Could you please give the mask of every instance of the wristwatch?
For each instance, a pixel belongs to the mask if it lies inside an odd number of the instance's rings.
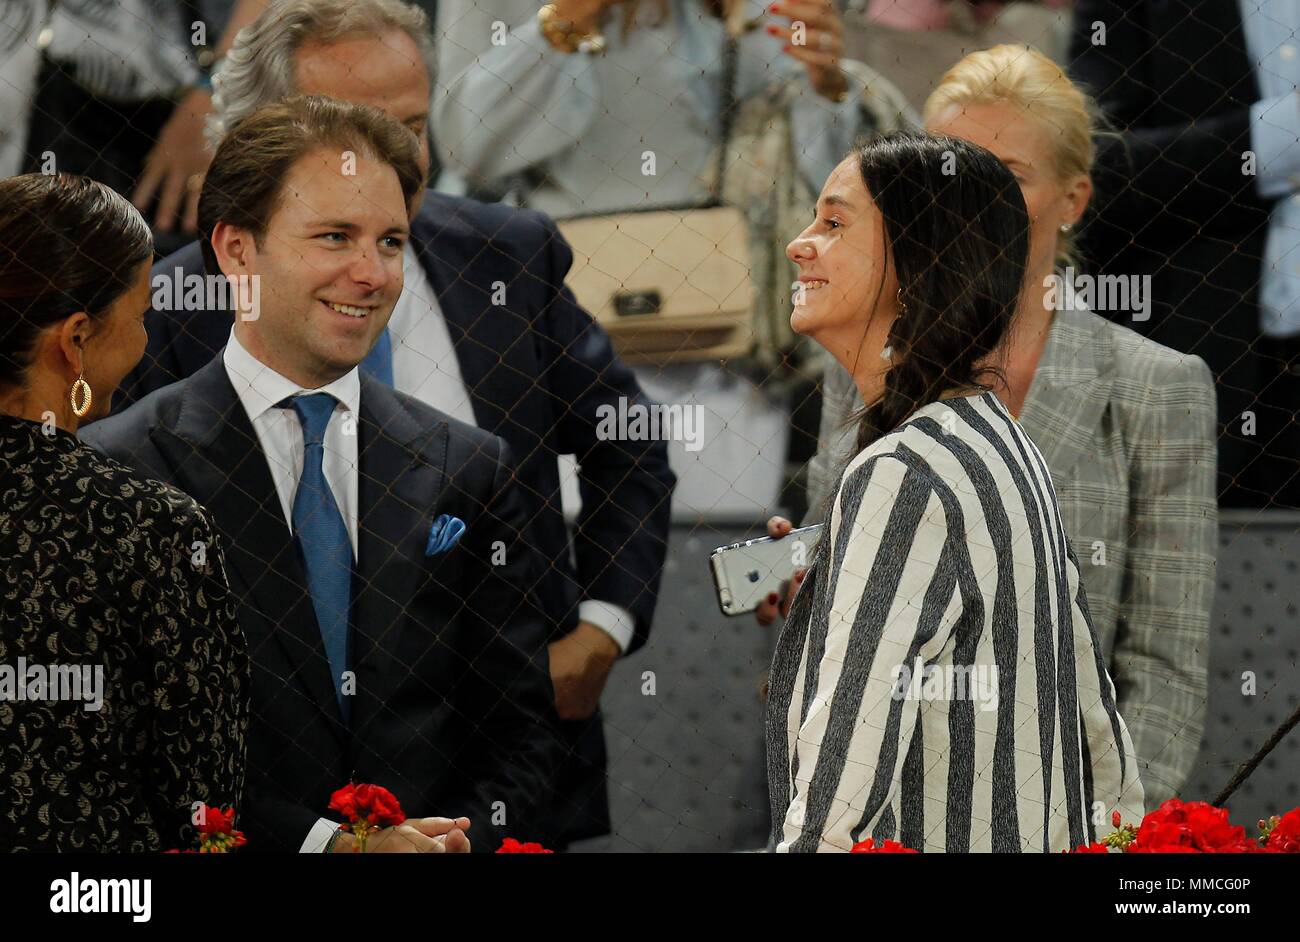
[[[567,53],[582,52],[590,54],[602,54],[606,47],[605,37],[598,31],[587,33],[580,33],[574,30],[572,23],[560,18],[554,3],[547,3],[539,9],[538,20],[542,34],[555,49]]]

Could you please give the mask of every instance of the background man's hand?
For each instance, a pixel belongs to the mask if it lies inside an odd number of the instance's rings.
[[[754,613],[759,624],[765,627],[771,625],[779,615],[783,618],[787,616],[795,595],[805,576],[807,570],[799,569],[794,574],[793,578],[783,585],[784,598],[780,593],[772,593],[762,600]],[[787,519],[780,516],[773,516],[767,523],[768,536],[777,539],[783,538],[793,530],[793,524]]]
[[[596,710],[610,670],[620,654],[619,646],[607,632],[587,622],[580,622],[573,632],[549,645],[550,668],[555,694],[557,711],[562,720],[588,719]]]
[[[408,819],[400,825],[381,829],[369,838],[366,849],[368,853],[469,853],[470,843],[466,833],[471,825],[469,819],[464,817],[453,819],[437,817]],[[333,850],[337,853],[351,853],[355,842],[355,836],[348,832],[343,832],[335,843]]]
[[[161,130],[156,144],[146,159],[145,169],[130,199],[144,213],[156,196],[157,202],[153,225],[157,231],[171,232],[178,218],[183,232],[191,233],[197,230],[197,211],[202,182],[213,156],[206,148],[203,130],[207,117],[213,110],[211,93],[203,89],[195,89],[180,100],[171,116]]]

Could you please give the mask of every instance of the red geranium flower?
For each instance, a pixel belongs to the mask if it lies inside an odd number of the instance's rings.
[[[890,840],[884,840],[878,847],[875,843],[874,838],[867,838],[866,840],[856,843],[852,847],[850,853],[919,853],[918,851],[904,846],[897,842]]]
[[[1247,853],[1257,850],[1258,846],[1246,836],[1245,828],[1230,824],[1227,810],[1215,807],[1204,802],[1183,802],[1178,799],[1169,799],[1154,811],[1146,815],[1138,830],[1136,839],[1127,851],[1133,853]]]
[[[553,854],[552,850],[544,848],[540,843],[532,842],[522,843],[512,838],[505,838],[501,846],[497,849],[496,854],[503,854],[531,853],[540,854]]]
[[[1109,853],[1109,849],[1106,845],[1099,842],[1092,842],[1094,843],[1079,846],[1069,853],[1083,854],[1081,853]]]
[[[1300,808],[1296,808],[1283,815],[1271,828],[1265,848],[1268,852],[1281,853],[1300,853]]]
[[[202,805],[196,826],[198,849],[171,850],[167,853],[229,853],[245,845],[247,841],[243,832],[234,828],[236,813],[234,808],[221,809]]]
[[[340,825],[340,829],[350,831],[357,837],[353,852],[365,853],[368,837],[383,827],[395,826],[404,822],[406,818],[396,797],[384,787],[370,784],[349,784],[333,793],[328,807],[347,819],[347,823]]]
[[[198,827],[199,832],[205,834],[218,834],[229,833],[233,830],[234,816],[234,808],[223,810],[218,808],[206,807],[203,816],[203,820]]]
[[[370,784],[350,784],[334,792],[328,807],[340,813],[352,825],[375,827],[396,826],[407,820],[396,797],[384,787]]]

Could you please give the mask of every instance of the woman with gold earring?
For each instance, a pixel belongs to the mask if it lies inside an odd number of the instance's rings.
[[[93,394],[89,384],[85,382],[83,368],[72,388],[71,399],[73,413],[79,418],[83,418],[88,414],[93,403]],[[80,405],[77,403],[80,396]]]
[[[192,844],[195,803],[224,808],[239,804],[248,706],[248,655],[227,585],[221,547],[206,512],[186,494],[140,476],[78,441],[78,426],[108,413],[115,388],[144,352],[153,243],[145,221],[126,199],[88,178],[30,174],[0,180],[0,495],[0,579],[7,588],[0,601],[0,844],[3,851],[160,851]]]

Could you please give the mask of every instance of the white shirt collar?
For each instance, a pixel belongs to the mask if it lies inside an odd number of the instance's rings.
[[[288,397],[303,393],[325,392],[331,394],[355,415],[359,415],[360,385],[358,368],[354,367],[338,379],[318,389],[306,389],[257,360],[238,340],[233,327],[224,353],[224,364],[231,382],[251,421],[255,422],[264,413]]]

